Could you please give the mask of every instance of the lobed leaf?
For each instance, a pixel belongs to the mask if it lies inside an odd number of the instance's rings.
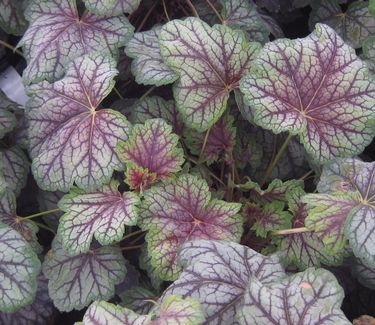
[[[125,49],[126,55],[133,59],[131,66],[131,70],[137,83],[139,84],[160,86],[169,84],[174,82],[178,77],[163,61],[160,51],[158,37],[160,33],[161,27],[156,27],[153,29],[148,31],[135,33],[131,39],[127,43]]]
[[[180,77],[174,87],[174,95],[177,107],[183,116],[185,123],[196,130],[204,131],[211,127],[220,117],[226,108],[226,104],[231,90],[237,88],[239,80],[248,70],[250,65],[260,49],[260,43],[248,43],[243,33],[222,25],[211,27],[197,18],[189,17],[183,21],[179,20],[173,20],[163,26],[159,36],[160,51],[165,63]]]
[[[36,254],[29,245],[16,230],[0,222],[0,306],[0,312],[15,312],[21,308],[32,303],[35,298],[37,287],[37,277],[40,271],[40,262]]]
[[[85,5],[88,10],[100,16],[113,15],[120,15],[124,13],[132,14],[138,7],[141,1],[142,0],[84,0]]]
[[[87,11],[80,16],[75,0],[33,0],[25,11],[26,17],[30,25],[17,46],[22,46],[28,63],[26,68],[23,72],[23,79],[26,84],[35,83],[43,80],[54,81],[62,77],[64,73],[64,68],[75,58],[95,52],[108,52],[109,56],[116,55],[118,47],[123,46],[133,33],[133,29],[125,15],[99,17]]]
[[[121,325],[119,324],[136,325],[199,325],[204,319],[199,303],[195,300],[190,298],[182,299],[178,296],[169,296],[161,303],[160,307],[153,310],[147,315],[140,315],[129,309],[115,305],[102,301],[94,302],[88,309],[85,314],[83,321],[84,325],[91,325],[106,323]]]
[[[184,267],[184,271],[178,279],[168,287],[161,298],[162,301],[170,295],[180,295],[183,297],[190,297],[199,301],[206,318],[202,324],[219,325],[236,324],[235,315],[241,307],[246,288],[250,279],[255,278],[267,285],[286,276],[285,272],[276,257],[264,256],[247,247],[234,243],[211,240],[196,240],[184,244],[179,252],[181,262]]]
[[[182,175],[169,184],[162,184],[158,186],[154,186],[144,193],[144,199],[140,214],[139,224],[144,230],[148,230],[146,237],[151,262],[163,280],[175,280],[181,271],[181,267],[177,262],[177,256],[180,245],[189,240],[200,239],[239,241],[242,233],[242,227],[243,221],[241,216],[237,214],[241,207],[240,203],[230,203],[215,199],[211,199],[211,195],[207,184],[204,180],[192,175]]]
[[[362,152],[367,144],[371,141],[375,133],[373,104],[375,97],[375,84],[368,78],[368,71],[363,62],[355,56],[355,51],[343,42],[341,38],[328,26],[318,23],[314,32],[305,38],[293,40],[283,39],[266,44],[252,67],[250,73],[241,80],[241,90],[245,95],[245,99],[254,112],[245,111],[247,118],[251,120],[253,115],[255,123],[276,133],[286,131],[298,135],[307,152],[321,163],[339,156],[352,156]]]
[[[124,168],[115,150],[117,142],[128,138],[130,124],[122,114],[110,109],[97,110],[101,101],[111,90],[114,84],[113,79],[117,72],[114,62],[111,58],[96,54],[88,56],[79,57],[70,64],[64,78],[52,84],[45,82],[30,87],[32,99],[27,103],[29,125],[30,152],[33,159],[32,166],[32,171],[40,188],[51,191],[58,190],[67,192],[75,182],[78,187],[92,190],[108,182],[114,170]]]
[[[141,191],[148,188],[154,182],[160,180],[164,180],[168,178],[173,174],[179,171],[184,160],[183,151],[178,145],[179,137],[172,133],[172,127],[166,123],[163,119],[151,119],[146,121],[143,125],[136,125],[134,126],[129,140],[120,142],[117,147],[117,152],[120,158],[126,165],[126,176],[125,180],[131,188],[136,189]]]
[[[137,205],[139,204],[139,198],[134,192],[124,192],[122,195],[118,190],[118,181],[111,181],[110,183],[93,192],[88,192],[77,188],[73,188],[70,193],[66,195],[60,200],[58,205],[65,213],[61,218],[59,223],[58,234],[60,235],[63,249],[67,252],[72,255],[88,252],[92,241],[94,237],[102,245],[108,245],[121,240],[125,232],[125,225],[131,226],[136,224],[138,215]]]
[[[60,239],[55,237],[51,249],[47,254],[43,263],[43,272],[48,281],[48,287],[49,295],[53,301],[55,306],[61,311],[69,312],[74,309],[80,310],[86,306],[92,301],[102,299],[106,300],[112,297],[115,291],[115,285],[121,282],[124,278],[126,273],[125,262],[120,249],[115,247],[103,247],[75,256],[71,256],[63,250]]]
[[[340,6],[340,0],[320,0],[312,2],[312,10],[309,21],[310,29],[313,29],[316,23],[323,23],[328,25],[334,29],[347,44],[355,48],[360,48],[364,40],[375,32],[375,18],[370,14],[367,2],[361,1],[355,1],[349,4],[347,9],[344,13]]]
[[[344,293],[333,274],[323,269],[317,269],[309,268],[304,272],[295,274],[266,285],[256,278],[252,278],[244,294],[244,306],[237,312],[239,323],[244,325],[251,324],[263,325],[274,324],[286,325],[297,324],[322,325],[334,324],[347,325],[351,324],[340,308],[344,297]]]

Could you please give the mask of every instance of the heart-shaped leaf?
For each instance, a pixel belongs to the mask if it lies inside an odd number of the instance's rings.
[[[174,93],[177,107],[182,114],[187,125],[200,131],[205,131],[218,120],[226,108],[229,93],[238,86],[239,81],[244,74],[248,72],[250,65],[259,51],[261,45],[257,43],[248,43],[243,33],[222,25],[216,25],[212,27],[197,18],[190,17],[184,20],[173,20],[163,26],[159,36],[160,50],[165,63],[180,77],[174,87]]]
[[[251,279],[244,296],[244,304],[238,313],[238,320],[241,325],[255,324],[260,325],[278,324],[283,325],[301,324],[318,325],[327,325],[332,324],[349,325],[351,324],[340,308],[344,297],[344,293],[333,274],[323,269],[316,270],[311,268],[302,273],[298,273],[275,282],[271,284],[263,284],[259,279],[255,278]]]
[[[141,191],[146,189],[154,182],[160,180],[164,180],[180,170],[183,162],[184,162],[183,151],[178,145],[179,137],[172,133],[172,127],[166,123],[163,119],[151,119],[146,121],[143,125],[136,124],[133,128],[129,140],[120,142],[117,147],[117,151],[120,159],[126,163],[126,176],[125,180],[131,188],[136,189]]]
[[[60,239],[55,237],[51,249],[47,254],[43,263],[43,272],[45,276],[49,281],[48,286],[49,295],[53,301],[55,306],[61,311],[70,311],[74,309],[80,310],[86,306],[92,301],[100,299],[106,300],[112,297],[115,291],[115,285],[120,283],[124,279],[126,272],[125,265],[125,261],[119,248],[106,246],[75,256],[71,256],[63,250]]]
[[[115,325],[121,325],[123,324],[130,325],[201,325],[204,319],[199,303],[196,300],[191,298],[183,299],[175,294],[166,298],[160,305],[160,307],[154,309],[147,315],[140,315],[129,309],[111,304],[103,301],[94,302],[87,310],[83,319],[83,325],[95,325],[103,323],[109,323]]]
[[[63,249],[72,255],[75,255],[89,251],[91,242],[94,238],[102,245],[108,245],[121,240],[125,231],[125,225],[135,225],[136,223],[138,214],[136,205],[139,204],[139,198],[134,192],[124,192],[122,195],[118,190],[118,182],[112,181],[109,185],[105,185],[101,188],[93,192],[86,192],[77,188],[73,188],[70,193],[64,196],[59,202],[59,208],[65,212],[60,221],[58,232],[61,238]]]
[[[130,124],[122,114],[110,109],[97,110],[101,101],[111,90],[114,84],[113,79],[116,74],[115,63],[111,58],[98,55],[80,57],[70,64],[64,78],[52,84],[45,82],[30,87],[32,98],[27,104],[29,124],[30,151],[33,159],[32,170],[35,178],[42,189],[53,191],[55,190],[68,191],[75,182],[78,187],[90,190],[97,188],[109,181],[114,169],[122,169],[123,165],[119,159],[115,149],[117,142],[128,138]]]
[[[223,7],[222,12],[223,24],[227,25],[235,29],[241,29],[247,32],[250,40],[258,41],[264,43],[268,41],[269,39],[270,30],[267,24],[263,20],[261,16],[257,10],[257,6],[253,2],[245,0],[219,0]]]
[[[309,21],[310,29],[313,29],[316,23],[323,23],[328,25],[334,29],[346,43],[355,48],[360,48],[362,45],[362,41],[375,32],[375,18],[369,13],[368,2],[362,1],[355,1],[350,4],[345,12],[342,11],[339,0],[320,0],[312,2],[312,10]]]
[[[26,29],[28,24],[24,16],[25,5],[27,4],[29,0],[20,0],[16,1],[10,0],[2,0],[0,3],[0,27],[5,31],[10,34],[18,35],[22,35]]]
[[[36,225],[29,220],[23,218],[18,216],[16,210],[16,198],[13,192],[8,189],[7,191],[0,196],[0,222],[7,225],[11,227],[19,233],[23,237],[26,242],[28,242],[33,249],[37,253],[41,253],[43,249],[38,242],[37,233],[39,229]]]
[[[34,302],[30,305],[22,308],[14,313],[10,313],[0,312],[0,324],[8,324],[27,325],[36,324],[34,325],[43,324],[49,324],[53,316],[53,312],[55,311],[52,301],[48,294],[47,280],[41,272],[38,278],[36,296]]]
[[[27,157],[23,151],[17,146],[12,147],[7,149],[0,149],[0,160],[2,160],[3,170],[3,175],[7,183],[10,190],[14,192],[17,197],[21,190],[26,184],[29,171],[29,161]]]
[[[140,4],[141,0],[84,0],[85,5],[88,10],[94,13],[102,16],[109,15],[120,15],[124,13],[130,14],[136,10]]]
[[[131,70],[137,83],[142,84],[159,86],[169,84],[175,81],[178,77],[163,61],[160,51],[158,37],[161,27],[156,27],[153,29],[148,31],[136,33],[133,36],[127,43],[125,49],[126,55],[133,59],[131,66]]]
[[[36,254],[29,245],[17,231],[6,225],[0,222],[0,276],[1,280],[0,285],[0,312],[14,312],[25,306],[31,304],[34,300],[37,288],[37,277],[40,271],[40,262]]]
[[[354,50],[344,43],[340,37],[328,26],[318,23],[314,32],[305,38],[292,40],[286,39],[277,40],[266,44],[254,64],[250,72],[241,82],[241,89],[253,112],[245,112],[249,120],[254,114],[254,122],[263,127],[277,133],[284,131],[299,135],[301,141],[308,153],[321,163],[339,156],[352,156],[362,152],[367,144],[372,140],[375,134],[374,117],[375,84],[368,76],[368,71],[364,64],[356,55]]]
[[[25,11],[26,17],[30,23],[29,27],[23,36],[18,45],[22,46],[28,63],[26,68],[23,72],[23,79],[27,84],[41,81],[45,79],[49,81],[54,81],[60,78],[64,73],[64,69],[72,59],[94,52],[108,52],[109,56],[117,54],[117,48],[124,45],[131,36],[134,29],[124,15],[109,17],[110,16],[98,17],[91,13],[87,12],[80,16],[75,0],[52,0],[47,2],[43,0],[33,0]]]
[[[190,175],[182,175],[171,183],[154,186],[145,193],[142,208],[140,212],[140,225],[144,230],[148,230],[146,237],[151,262],[157,270],[163,280],[175,280],[181,271],[181,267],[177,262],[177,254],[180,245],[189,240],[200,239],[213,239],[239,242],[242,232],[243,221],[241,216],[237,214],[241,206],[237,203],[231,203],[211,198],[207,183],[203,179]]]
[[[355,256],[362,259],[365,263],[371,267],[375,267],[374,241],[375,243],[375,204],[374,200],[375,196],[375,163],[368,163],[360,161],[356,159],[339,159],[324,167],[318,187],[318,190],[327,191],[327,194],[309,194],[303,200],[308,204],[309,210],[309,215],[306,221],[306,226],[316,231],[316,232],[328,246],[333,251],[343,245],[347,238]]]
[[[184,267],[184,270],[180,277],[163,293],[162,299],[173,294],[181,295],[183,297],[191,297],[197,299],[201,304],[206,320],[203,324],[207,325],[212,324],[224,325],[229,324],[236,324],[235,315],[241,307],[243,296],[250,279],[255,278],[265,284],[269,284],[277,280],[286,276],[283,268],[276,257],[270,257],[264,256],[247,247],[234,243],[210,240],[196,240],[183,245],[179,253],[181,262]]]

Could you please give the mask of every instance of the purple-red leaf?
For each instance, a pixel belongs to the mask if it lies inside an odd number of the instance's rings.
[[[352,156],[362,152],[366,145],[370,143],[375,134],[374,127],[375,116],[374,111],[375,85],[368,75],[368,70],[365,65],[356,55],[354,50],[344,43],[342,39],[328,26],[318,23],[314,32],[305,38],[292,40],[286,39],[277,40],[266,44],[252,66],[250,73],[241,82],[241,90],[245,95],[245,99],[252,109],[245,114],[251,121],[254,115],[254,122],[259,125],[276,133],[286,131],[298,135],[307,152],[321,163],[339,156]]]
[[[120,15],[124,13],[130,14],[136,10],[140,4],[141,0],[84,0],[87,9],[98,15],[102,16],[109,15]]]
[[[42,189],[53,191],[55,190],[68,191],[75,182],[78,187],[88,189],[94,189],[109,181],[114,169],[122,169],[123,165],[116,152],[115,148],[118,140],[127,140],[130,124],[121,113],[108,109],[96,110],[102,100],[111,90],[114,84],[113,78],[116,74],[115,63],[111,58],[98,55],[80,57],[70,64],[64,78],[52,84],[45,82],[30,87],[32,98],[27,104],[29,124],[30,152],[33,159],[32,170],[35,178]]]
[[[117,53],[117,48],[123,45],[131,36],[133,32],[133,28],[127,19],[124,15],[99,17],[86,11],[81,17],[74,0],[52,0],[48,1],[38,0],[34,0],[25,11],[26,17],[30,23],[29,27],[18,44],[23,46],[24,51],[28,64],[23,73],[23,78],[26,83],[34,83],[45,79],[51,81],[56,80],[62,76],[64,72],[64,67],[73,59],[92,52],[108,52],[109,56]]]
[[[59,208],[66,213],[61,217],[58,232],[61,237],[62,245],[65,251],[72,255],[87,252],[94,237],[102,245],[108,245],[121,240],[125,231],[125,225],[135,225],[137,220],[137,210],[136,206],[139,202],[139,198],[134,192],[125,192],[122,194],[117,190],[118,182],[112,181],[109,185],[105,185],[101,188],[93,192],[88,192],[74,188],[59,201]]]
[[[211,198],[207,183],[200,178],[190,175],[182,175],[171,183],[154,186],[145,193],[142,208],[140,212],[140,224],[143,229],[148,230],[146,237],[151,262],[159,273],[160,277],[165,280],[173,280],[177,278],[181,270],[176,260],[179,246],[188,240],[201,239],[214,239],[238,242],[242,233],[242,217],[237,214],[241,206],[237,203],[231,203]]]
[[[172,133],[172,127],[166,123],[163,119],[151,119],[146,121],[143,125],[135,125],[128,141],[119,142],[117,149],[118,154],[121,160],[126,163],[126,176],[125,180],[131,188],[141,191],[146,189],[154,182],[160,180],[164,180],[180,170],[181,166],[184,161],[182,149],[178,145],[179,137]]]
[[[184,20],[173,20],[163,26],[159,36],[160,50],[165,63],[180,77],[173,89],[177,107],[182,114],[187,125],[200,131],[205,131],[215,123],[224,112],[231,90],[237,88],[239,81],[244,74],[248,72],[250,65],[260,48],[260,44],[247,42],[244,34],[223,25],[216,25],[212,27],[197,18],[190,17]]]

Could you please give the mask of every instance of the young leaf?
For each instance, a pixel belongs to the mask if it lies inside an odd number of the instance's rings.
[[[264,256],[247,247],[234,243],[220,241],[206,240],[196,240],[183,245],[180,251],[180,260],[185,269],[180,277],[163,293],[162,300],[170,295],[174,294],[197,299],[201,305],[206,319],[203,324],[219,324],[217,325],[236,324],[235,315],[242,305],[242,299],[250,279],[255,278],[267,285],[278,279],[287,276],[277,258]]]
[[[299,135],[301,141],[308,153],[321,163],[339,156],[350,156],[360,153],[375,135],[373,103],[375,99],[375,84],[368,78],[368,71],[363,62],[357,58],[354,50],[344,43],[336,33],[328,26],[318,23],[314,32],[305,38],[293,40],[283,39],[267,43],[256,60],[250,72],[241,82],[241,90],[245,95],[245,99],[254,111],[254,120],[259,125],[276,133],[284,131]],[[253,113],[246,112],[250,120]]]
[[[362,41],[375,32],[375,18],[369,13],[368,2],[362,1],[355,1],[349,4],[347,10],[343,13],[338,0],[320,0],[312,2],[312,10],[309,21],[310,29],[312,30],[317,22],[323,23],[328,25],[334,29],[347,44],[355,48],[360,48],[362,45]]]
[[[117,142],[128,138],[130,124],[121,113],[108,109],[96,110],[102,100],[111,90],[114,84],[113,79],[116,74],[115,63],[110,57],[106,58],[98,54],[80,57],[70,64],[64,78],[52,84],[45,82],[30,87],[32,98],[28,103],[29,133],[32,161],[32,171],[39,185],[43,189],[52,191],[57,190],[68,191],[75,182],[78,187],[90,190],[97,188],[109,181],[114,169],[122,169],[123,165],[119,159],[115,149]]]
[[[138,211],[136,205],[139,204],[139,198],[134,192],[124,192],[122,195],[118,190],[118,181],[110,181],[112,182],[93,192],[87,192],[74,187],[70,193],[64,196],[59,202],[59,208],[65,212],[60,221],[58,232],[61,238],[63,249],[71,255],[75,255],[89,251],[91,242],[94,238],[102,245],[108,245],[121,240],[125,231],[125,225],[135,225],[137,220]]]
[[[189,240],[200,239],[213,239],[233,241],[238,242],[242,233],[243,218],[238,214],[241,205],[237,203],[230,203],[215,199],[211,199],[211,195],[207,183],[200,178],[190,175],[182,175],[171,183],[154,186],[145,193],[142,208],[140,212],[140,226],[148,232],[146,239],[151,262],[157,270],[163,280],[175,280],[181,271],[181,267],[177,263],[177,255],[180,245]]]
[[[128,141],[119,143],[117,147],[117,152],[121,160],[126,163],[126,176],[125,180],[131,188],[136,189],[141,191],[147,189],[153,182],[166,179],[181,169],[181,166],[184,161],[183,154],[183,150],[178,145],[179,137],[172,133],[172,127],[166,123],[163,119],[151,119],[146,121],[143,125],[135,125]]]
[[[220,117],[225,110],[230,91],[238,87],[238,83],[242,76],[247,73],[250,65],[259,51],[260,44],[247,42],[244,34],[222,25],[211,27],[197,18],[189,17],[183,21],[179,20],[173,20],[163,26],[159,36],[160,50],[165,63],[180,77],[174,87],[174,93],[177,107],[182,114],[187,125],[199,131],[204,131],[211,127]]]
[[[7,225],[11,227],[19,233],[23,237],[26,242],[28,242],[33,249],[37,253],[41,253],[43,249],[39,243],[37,237],[38,227],[29,220],[25,219],[21,217],[17,216],[16,207],[16,197],[12,191],[6,190],[0,197],[0,222]]]
[[[137,286],[127,290],[123,292],[120,296],[122,302],[121,305],[130,309],[137,313],[141,314],[145,314],[149,313],[151,309],[155,306],[155,302],[159,299],[156,293],[144,287]]]
[[[160,118],[164,119],[167,123],[173,127],[173,132],[180,136],[183,134],[184,125],[181,117],[175,106],[174,100],[167,101],[160,97],[156,96],[152,96],[150,97],[146,97],[134,103],[134,104],[131,108],[131,110],[134,115],[134,123],[144,123],[148,120],[154,118]]]
[[[98,15],[102,16],[111,15],[115,16],[116,15],[121,15],[125,13],[131,14],[137,9],[141,1],[142,0],[84,0],[85,5],[88,10]]]
[[[127,43],[125,49],[126,55],[133,59],[131,66],[131,70],[137,83],[142,84],[159,86],[169,84],[175,81],[178,77],[163,61],[160,51],[158,37],[161,27],[156,27],[153,29],[148,31],[136,33],[133,36]]]
[[[21,308],[32,303],[35,297],[37,286],[37,277],[40,271],[40,262],[36,254],[29,245],[16,230],[0,222],[0,276],[1,280],[0,285],[0,312],[15,312]]]
[[[42,273],[38,276],[37,286],[37,290],[35,299],[32,304],[22,308],[16,312],[12,313],[0,312],[0,324],[8,324],[27,325],[36,324],[34,325],[43,324],[50,324],[53,315],[54,309],[53,303],[48,294],[47,280]]]
[[[75,58],[94,52],[108,52],[109,56],[113,55],[117,53],[117,48],[124,45],[131,36],[134,29],[124,15],[109,17],[99,17],[86,11],[81,17],[78,11],[75,0],[36,0],[31,2],[25,11],[26,17],[30,23],[29,27],[17,46],[22,46],[28,63],[26,68],[23,73],[23,79],[27,84],[41,81],[45,79],[49,81],[54,81],[62,77],[64,71],[64,67]]]
[[[55,305],[60,311],[70,311],[74,309],[80,310],[86,306],[92,301],[99,299],[109,299],[114,295],[115,289],[115,285],[121,282],[124,278],[126,273],[125,262],[120,249],[113,247],[103,247],[75,256],[71,256],[63,250],[60,239],[56,236],[52,244],[52,248],[47,254],[43,263],[43,272],[48,281],[48,288],[49,294]]]
[[[25,7],[29,0],[20,0],[16,1],[10,0],[2,0],[0,3],[0,27],[5,31],[10,34],[18,35],[22,35],[26,29],[28,24],[24,16]]]
[[[160,307],[156,308],[147,315],[140,315],[129,309],[111,304],[104,301],[99,301],[95,302],[88,308],[83,319],[83,325],[93,325],[105,323],[105,324],[109,323],[115,325],[119,325],[123,324],[130,325],[157,325],[161,324],[166,325],[201,325],[204,319],[199,303],[195,300],[190,298],[184,299],[178,296],[169,296],[161,303]]]
[[[310,268],[305,271],[266,285],[256,278],[251,279],[244,296],[244,304],[237,315],[240,325],[252,324],[263,325],[273,324],[288,325],[294,324],[327,325],[331,324],[350,325],[351,323],[340,309],[344,297],[344,293],[333,274],[323,269],[316,269]]]
[[[245,0],[220,0],[221,5],[222,3],[223,8],[222,12],[223,24],[231,27],[234,29],[239,29],[243,30],[247,32],[250,40],[258,41],[264,43],[268,41],[270,32],[268,25],[264,22],[261,16],[257,11],[257,6],[252,2]]]
[[[7,183],[10,190],[14,192],[17,197],[21,190],[26,184],[29,171],[29,162],[27,157],[23,151],[17,146],[12,147],[7,149],[0,149],[0,160],[2,160],[3,170],[3,175]]]

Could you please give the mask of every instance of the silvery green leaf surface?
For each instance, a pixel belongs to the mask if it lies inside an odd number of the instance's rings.
[[[85,5],[88,10],[100,16],[113,15],[120,15],[124,13],[130,14],[136,10],[140,4],[141,0],[84,0]]]
[[[211,240],[195,240],[184,244],[180,250],[179,255],[180,263],[184,266],[184,271],[176,281],[171,284],[163,294],[162,300],[170,295],[174,294],[197,299],[200,303],[206,319],[202,324],[207,325],[214,325],[239,324],[236,320],[235,316],[242,306],[242,300],[249,282],[253,277],[265,285],[269,285],[274,281],[278,281],[286,276],[283,268],[276,257],[270,257],[264,256],[247,247],[235,243]]]
[[[222,12],[223,24],[233,28],[234,29],[240,29],[246,31],[249,36],[249,40],[254,41],[258,41],[265,44],[269,39],[270,30],[267,24],[263,21],[262,16],[258,13],[256,5],[252,1],[244,0],[219,0],[223,7]]]
[[[353,274],[358,280],[361,284],[373,290],[375,289],[375,268],[367,266],[363,261],[359,259],[355,259],[354,263],[352,264],[351,265],[351,270]]]
[[[160,49],[164,61],[179,77],[174,86],[174,95],[177,107],[183,116],[185,123],[196,130],[204,131],[211,127],[220,117],[224,112],[230,92],[237,87],[240,79],[246,73],[260,49],[260,44],[255,42],[249,43],[243,33],[222,25],[216,25],[212,27],[197,18],[190,17],[184,20],[173,20],[163,26],[159,36]]]
[[[61,218],[59,224],[58,233],[61,238],[63,249],[72,255],[88,252],[90,248],[91,241],[95,238],[102,245],[108,245],[121,240],[125,232],[125,225],[131,226],[136,224],[138,215],[138,211],[137,206],[140,202],[139,198],[134,192],[125,192],[121,194],[118,190],[118,181],[112,181],[108,184],[95,191],[86,191],[74,188],[59,201],[58,205],[61,210],[65,212]]]
[[[117,142],[128,138],[130,124],[122,114],[110,109],[98,109],[101,102],[108,94],[114,85],[113,79],[117,72],[114,61],[109,57],[104,57],[100,54],[78,57],[69,65],[64,78],[51,84],[44,82],[30,87],[31,100],[27,104],[27,113],[29,124],[30,153],[33,159],[32,166],[32,171],[40,188],[51,191],[58,190],[67,192],[75,182],[78,187],[90,190],[99,187],[110,180],[113,170],[120,170],[124,168],[115,150]]]
[[[147,85],[154,85],[159,86],[173,83],[179,76],[164,63],[161,55],[158,38],[161,28],[160,26],[148,31],[135,33],[131,39],[126,43],[125,50],[126,55],[133,59],[131,66],[131,70],[137,83]]]
[[[17,312],[11,313],[0,312],[0,324],[5,325],[33,325],[50,324],[53,318],[53,313],[55,310],[51,299],[48,294],[47,280],[41,272],[38,277],[37,286],[37,290],[35,299],[33,303],[18,310]]]
[[[287,131],[298,136],[308,153],[321,163],[336,157],[351,156],[362,152],[367,144],[371,141],[375,133],[373,103],[375,99],[375,85],[369,78],[367,69],[363,62],[357,57],[354,50],[344,43],[340,37],[327,25],[317,24],[313,33],[302,39],[291,40],[283,39],[266,44],[255,61],[250,72],[241,82],[241,90],[245,95],[245,99],[254,111],[254,121],[259,125],[276,133]]]
[[[30,304],[34,301],[37,289],[37,277],[40,271],[40,262],[36,254],[30,246],[18,232],[12,228],[0,222],[0,276],[1,280],[0,285],[0,312],[15,312],[21,308]]]
[[[60,239],[55,237],[51,249],[46,255],[42,266],[43,272],[48,281],[48,289],[49,295],[57,309],[68,312],[74,309],[80,310],[87,306],[91,301],[102,299],[106,300],[111,298],[115,292],[115,285],[119,283],[124,279],[126,272],[125,265],[125,261],[119,248],[107,246],[96,249],[74,256],[69,255],[62,247]]]
[[[0,139],[2,139],[6,133],[7,133],[13,130],[17,123],[16,119],[13,113],[1,106],[0,107]]]
[[[75,58],[94,52],[108,52],[109,56],[117,54],[117,48],[124,45],[133,33],[133,27],[124,15],[100,17],[86,11],[81,17],[78,11],[75,0],[33,0],[25,11],[26,17],[30,24],[18,45],[22,46],[28,63],[23,73],[23,79],[26,84],[38,82],[43,80],[54,81],[62,77],[64,73],[64,68]]]
[[[140,212],[139,224],[141,228],[148,231],[146,238],[151,262],[163,280],[175,280],[181,272],[181,267],[177,261],[178,252],[180,245],[189,240],[200,239],[224,240],[238,242],[241,238],[243,219],[238,213],[242,204],[212,199],[206,181],[195,176],[189,175],[181,175],[170,183],[152,187],[144,193],[144,198]]]
[[[24,16],[24,10],[29,0],[20,0],[16,1],[12,0],[2,0],[0,3],[0,27],[5,31],[10,34],[18,35],[22,35],[27,28],[28,24]]]
[[[169,296],[157,307],[147,315],[140,315],[129,309],[101,301],[94,302],[87,310],[83,319],[83,324],[86,325],[108,324],[119,325],[123,324],[130,325],[200,325],[204,319],[199,303],[195,300],[191,298],[182,299],[180,296]]]
[[[145,314],[149,313],[151,309],[155,306],[155,303],[158,299],[158,295],[154,292],[147,288],[139,286],[136,286],[125,291],[120,295],[121,301],[121,305],[134,311],[140,314]]]
[[[313,30],[316,23],[323,23],[328,25],[334,29],[347,44],[355,48],[360,48],[364,40],[375,32],[375,17],[370,14],[368,6],[369,6],[368,2],[360,0],[350,3],[346,11],[344,13],[341,8],[338,0],[320,0],[312,2],[312,10],[309,21],[310,29]]]
[[[15,194],[8,188],[0,197],[0,222],[7,225],[11,227],[18,232],[36,253],[41,253],[43,249],[38,241],[37,234],[39,228],[31,221],[18,216],[16,209],[16,199]]]
[[[163,281],[160,277],[158,273],[158,271],[156,267],[152,265],[151,261],[151,257],[149,253],[148,252],[147,243],[145,243],[141,249],[141,252],[139,258],[139,265],[141,269],[147,272],[148,277],[150,280],[152,286],[156,291],[160,292],[162,289]]]
[[[22,149],[16,145],[12,147],[4,149],[0,149],[0,160],[2,160],[3,171],[3,175],[8,185],[9,189],[15,193],[17,197],[21,190],[26,184],[29,171],[29,167],[30,163],[26,155]]]
[[[244,295],[244,304],[237,314],[240,325],[254,324],[259,325],[277,324],[284,325],[300,324],[319,325],[331,325],[335,324],[346,325],[352,324],[345,316],[340,308],[345,294],[333,274],[323,269],[316,269],[310,268],[305,271],[279,280],[271,284],[263,284],[258,278],[252,278],[249,283]]]
[[[148,188],[154,182],[161,180],[166,180],[174,174],[181,170],[181,166],[184,162],[183,151],[179,144],[179,137],[172,132],[172,127],[162,119],[148,119],[144,124],[135,124],[127,141],[120,141],[117,146],[117,152],[120,158],[126,165],[125,181],[132,189],[136,189],[142,191]]]
[[[370,36],[363,41],[362,46],[362,57],[365,61],[372,73],[373,72],[375,71],[375,36]]]

